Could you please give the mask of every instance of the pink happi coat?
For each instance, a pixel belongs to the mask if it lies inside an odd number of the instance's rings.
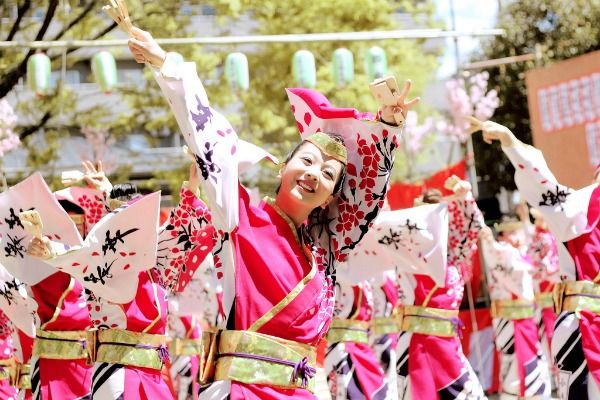
[[[185,186],[181,192],[181,203],[171,212],[168,221],[161,227],[157,242],[156,225],[158,218],[158,195],[154,194],[132,202],[120,208],[98,222],[88,238],[95,234],[104,239],[104,230],[111,231],[105,227],[112,223],[112,232],[117,228],[122,232],[129,232],[131,227],[137,227],[137,231],[131,232],[123,244],[116,242],[114,252],[101,250],[107,258],[101,258],[100,250],[91,244],[98,241],[93,240],[79,249],[47,261],[56,267],[81,279],[89,289],[87,299],[94,327],[98,329],[125,329],[130,331],[162,335],[166,334],[167,310],[166,294],[170,291],[183,289],[214,244],[214,236],[207,208]],[[95,362],[91,398],[98,399],[144,399],[171,398],[172,394],[162,377],[160,370]],[[94,279],[95,272],[92,266],[96,257],[101,262],[115,263],[109,274],[102,274],[102,279]],[[149,268],[138,263],[153,260],[154,267]],[[124,215],[119,222],[114,222],[120,214]],[[123,293],[132,289],[136,289],[131,294]]]
[[[239,184],[239,175],[249,167],[269,155],[255,146],[240,140],[225,117],[209,106],[207,95],[197,74],[194,63],[179,63],[169,54],[160,71],[155,71],[155,76],[172,109],[187,144],[194,153],[219,237],[214,253],[217,278],[223,289],[224,328],[253,331],[316,346],[326,333],[332,316],[334,297],[333,275],[337,264],[362,237],[382,205],[400,129],[384,125],[353,109],[337,109],[330,106],[326,98],[317,92],[298,89],[288,91],[293,113],[303,137],[317,131],[336,133],[344,137],[349,152],[348,179],[341,193],[324,212],[329,216],[313,215],[306,226],[299,230],[271,201],[263,201],[257,206],[251,205],[249,193]],[[201,398],[260,399],[315,398],[307,389],[284,389],[261,384],[244,384],[233,381],[218,381],[201,393]],[[279,303],[283,307],[270,318],[262,318]],[[300,289],[295,295],[290,294],[294,288]]]
[[[329,342],[325,362],[325,368],[332,398],[343,399],[361,399],[365,398],[369,400],[385,399],[388,390],[384,372],[372,348],[366,343],[348,342]],[[344,319],[371,322],[373,315],[373,303],[372,288],[368,281],[364,281],[354,284],[344,279],[343,273],[338,273],[338,278],[336,286],[336,298],[333,317],[337,319]]]
[[[600,186],[596,183],[578,190],[572,189],[560,184],[549,169],[541,152],[533,147],[520,144],[502,148],[515,168],[515,183],[524,198],[541,212],[551,232],[556,238],[560,260],[561,276],[568,280],[581,280],[597,282],[600,271]],[[552,350],[559,368],[559,379],[558,388],[561,398],[580,399],[600,397],[600,315],[584,309],[576,313],[562,313],[557,320],[552,341]],[[581,336],[574,332],[581,331]]]

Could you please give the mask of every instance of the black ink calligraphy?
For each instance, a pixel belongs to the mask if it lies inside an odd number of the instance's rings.
[[[114,253],[118,252],[117,251],[116,246],[118,242],[125,243],[123,239],[126,236],[139,230],[138,228],[133,228],[128,230],[123,233],[121,233],[120,229],[117,230],[114,237],[111,237],[111,234],[110,230],[107,230],[104,244],[102,246],[102,250],[104,255],[106,255],[107,251],[110,250]]]

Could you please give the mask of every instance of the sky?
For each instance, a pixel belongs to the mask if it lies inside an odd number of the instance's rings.
[[[494,27],[498,12],[498,0],[452,0],[454,4],[456,27],[457,31],[464,30],[481,29]],[[456,60],[453,39],[446,39],[445,51],[438,74],[438,78],[442,79],[448,77],[456,72]],[[460,59],[462,63],[468,62],[470,54],[479,47],[479,39],[474,38],[460,37],[459,44]],[[451,28],[450,6],[451,0],[433,0],[436,6],[436,10],[435,14],[438,19],[445,22],[447,30]]]

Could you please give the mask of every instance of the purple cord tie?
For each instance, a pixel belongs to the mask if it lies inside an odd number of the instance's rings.
[[[308,365],[308,358],[304,357],[302,360],[295,364],[292,374],[291,378],[291,382],[295,384],[299,377],[301,380],[301,386],[305,389],[308,385],[308,381],[315,376],[316,370]]]
[[[80,343],[82,347],[82,350],[85,351],[87,350],[87,340],[83,339],[85,340],[80,340]]]
[[[166,346],[162,344],[158,346],[145,345],[139,344],[141,345],[135,345],[134,347],[142,349],[152,349],[157,350],[160,361],[164,364],[168,361],[170,361],[170,355],[168,350]]]
[[[454,324],[456,332],[460,339],[464,338],[463,337],[463,335],[462,331],[464,328],[465,327],[463,322],[462,321],[459,317],[453,317],[450,319],[453,324]]]

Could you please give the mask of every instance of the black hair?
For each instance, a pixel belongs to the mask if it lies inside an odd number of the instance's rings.
[[[429,188],[424,190],[422,194],[422,202],[428,204],[439,204],[442,198],[442,193],[440,190],[433,188]]]
[[[334,196],[340,193],[346,178],[346,172],[347,168],[345,164],[342,163],[342,168],[339,176],[332,193]],[[305,143],[310,143],[309,141],[303,140],[295,146],[285,159],[284,164],[288,163]],[[326,133],[332,140],[345,146],[345,143],[342,137],[336,134]],[[278,194],[280,190],[281,184],[279,184],[276,189],[275,193]]]
[[[131,183],[124,183],[122,184],[118,184],[113,186],[113,188],[110,193],[110,198],[125,202],[127,202],[141,195],[138,192],[137,186]]]
[[[83,209],[77,205],[68,200],[62,199],[58,201],[61,206],[67,213],[71,212],[80,215],[85,215],[85,213]]]

